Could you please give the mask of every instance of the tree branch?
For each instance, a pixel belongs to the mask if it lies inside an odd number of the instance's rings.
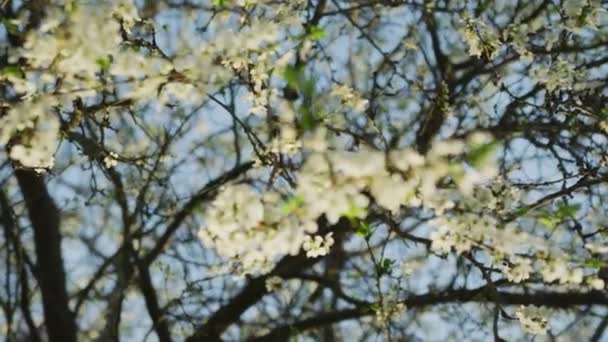
[[[246,285],[244,289],[227,304],[218,310],[191,336],[185,341],[189,342],[218,341],[223,333],[231,324],[235,323],[242,314],[261,299],[267,292],[265,285],[266,279],[271,276],[279,276],[283,278],[288,278],[299,273],[303,270],[321,260],[323,258],[308,258],[303,251],[297,255],[284,257],[278,262],[273,271],[268,274],[254,278]],[[329,226],[323,217],[319,221],[319,234],[324,234],[330,231],[334,231],[334,235],[342,235],[351,229],[349,221],[343,218],[335,225]]]
[[[15,174],[25,201],[34,233],[34,241],[37,260],[36,264],[38,279],[42,295],[43,309],[47,333],[51,342],[67,342],[76,341],[77,326],[73,314],[69,309],[65,278],[65,273],[61,249],[60,221],[58,209],[48,192],[42,176],[31,170],[17,169]]]
[[[489,292],[491,284],[475,289],[461,289],[409,297],[403,301],[407,309],[421,309],[430,306],[453,303],[478,302],[494,302],[493,298],[500,298],[500,305],[533,305],[564,309],[582,305],[608,305],[608,296],[602,291],[593,291],[585,293],[575,292],[547,292],[525,293],[498,292],[498,296],[492,296]],[[289,324],[280,325],[264,336],[251,339],[258,342],[286,340],[292,334],[316,328],[366,316],[375,313],[366,305],[360,305],[355,308],[321,314],[313,317]]]

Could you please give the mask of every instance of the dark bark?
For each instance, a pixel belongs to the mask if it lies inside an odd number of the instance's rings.
[[[450,98],[453,89],[453,67],[449,59],[442,50],[435,18],[432,13],[424,13],[423,18],[430,35],[435,61],[434,75],[437,92],[436,96],[431,107],[426,109],[426,113],[423,114],[421,124],[416,135],[416,148],[420,153],[425,154],[430,148],[432,144],[432,140],[439,132],[449,114]]]
[[[244,287],[242,291],[227,304],[215,312],[204,325],[203,324],[197,331],[185,341],[189,342],[219,341],[223,332],[232,324],[235,323],[244,312],[259,301],[267,292],[265,285],[266,279],[270,276],[279,276],[283,278],[288,278],[311,266],[323,258],[309,258],[302,252],[295,256],[287,256],[281,259],[270,274],[254,278]],[[324,234],[332,230],[336,236],[345,234],[351,228],[348,220],[343,218],[335,225],[329,226],[324,218],[319,219],[319,234]]]
[[[253,279],[246,285],[244,289],[227,304],[214,313],[206,323],[202,326],[190,337],[185,341],[190,342],[219,341],[222,334],[231,324],[235,323],[242,314],[250,307],[259,301],[267,292],[265,282],[268,276],[262,276]],[[303,253],[296,256],[289,256],[285,257],[280,261],[275,269],[269,276],[276,275],[281,275],[286,276],[291,273],[299,271],[315,263],[316,259],[307,258]]]
[[[19,239],[16,224],[9,200],[4,192],[0,190],[0,205],[1,221],[6,233],[5,233],[7,244],[9,240],[13,246],[16,257],[17,269],[19,284],[19,306],[24,319],[29,331],[29,341],[36,342],[41,341],[38,330],[33,320],[30,309],[30,293],[27,268],[26,270],[26,265],[33,266],[26,259],[27,257]]]
[[[591,291],[586,293],[576,292],[551,292],[519,293],[499,292],[497,297],[490,294],[491,286],[487,285],[476,289],[466,289],[448,290],[440,293],[412,296],[403,301],[407,309],[422,309],[431,306],[454,303],[481,302],[494,302],[495,298],[500,298],[500,305],[532,305],[563,309],[579,306],[599,305],[608,306],[608,297],[603,291]],[[320,314],[316,316],[288,324],[277,326],[267,334],[250,340],[258,342],[282,341],[288,339],[290,335],[310,329],[318,328],[347,320],[360,318],[375,313],[366,305],[360,305],[355,308]]]
[[[253,162],[249,161],[235,167],[221,176],[210,181],[198,192],[176,213],[163,234],[158,239],[155,246],[151,249],[143,259],[146,265],[150,265],[163,252],[170,242],[174,234],[186,218],[191,214],[193,210],[206,201],[211,200],[216,195],[219,188],[223,185],[231,181],[244,174],[253,167]]]
[[[172,341],[169,327],[164,316],[159,304],[157,293],[153,286],[151,277],[148,267],[142,262],[138,262],[139,282],[139,286],[142,293],[143,294],[147,309],[153,323],[153,327],[158,337],[160,342],[168,342]]]
[[[36,265],[38,280],[42,296],[44,319],[49,341],[54,342],[65,342],[76,341],[76,335],[77,329],[73,314],[69,308],[65,277],[66,279],[61,249],[61,241],[60,222],[58,209],[48,192],[42,176],[31,170],[17,169],[15,174],[25,201],[33,231],[36,256]]]

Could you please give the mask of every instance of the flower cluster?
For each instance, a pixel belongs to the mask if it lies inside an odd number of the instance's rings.
[[[117,165],[118,163],[118,159],[117,161],[118,155],[114,152],[110,152],[105,158],[104,156],[103,162],[106,168],[111,168]]]
[[[323,237],[319,235],[313,237],[309,236],[305,236],[305,240],[302,246],[303,250],[306,251],[306,256],[310,258],[315,258],[319,256],[323,256],[328,254],[331,246],[334,244],[333,234],[334,233],[330,232]]]
[[[273,192],[262,194],[250,186],[242,184],[226,186],[207,210],[205,218],[206,224],[199,232],[200,239],[206,244],[214,246],[218,253],[223,256],[239,262],[244,273],[263,273],[267,271],[276,257],[287,254],[296,254],[304,242],[307,235],[318,231],[315,221],[300,219],[298,209],[286,214],[276,203],[281,200],[278,194]]]
[[[96,102],[100,93],[114,93],[123,98],[150,103],[158,108],[171,101],[180,101],[183,105],[197,101],[207,88],[220,86],[233,77],[233,72],[247,71],[253,87],[254,100],[259,112],[264,112],[269,99],[276,89],[267,87],[270,71],[289,62],[289,53],[284,58],[274,57],[281,30],[294,19],[292,11],[285,11],[284,6],[278,6],[276,18],[268,20],[262,16],[236,32],[227,26],[214,28],[217,32],[206,42],[183,40],[179,55],[168,57],[157,47],[151,48],[134,34],[140,31],[154,31],[153,24],[140,18],[133,1],[121,1],[103,8],[95,8],[85,5],[75,7],[70,13],[49,9],[38,30],[29,32],[22,47],[10,51],[9,62],[15,64],[20,60],[27,60],[27,67],[0,75],[0,81],[7,81],[21,101],[0,119],[0,143],[4,143],[27,127],[32,131],[30,140],[15,146],[9,156],[25,166],[35,168],[47,168],[53,166],[53,153],[58,144],[59,126],[53,112],[59,109],[70,109],[76,97],[88,102]],[[146,49],[138,45],[143,43]]]
[[[504,218],[519,210],[523,204],[519,198],[519,191],[507,188],[501,181],[492,186],[488,187],[474,187],[473,196],[467,196],[455,191],[442,193],[441,197],[451,199],[453,205],[449,207],[451,211],[443,213],[430,221],[429,225],[434,228],[430,234],[431,248],[435,253],[442,254],[452,253],[463,254],[473,251],[483,251],[491,264],[496,265],[509,282],[520,283],[532,279],[539,279],[548,284],[558,284],[564,286],[579,286],[584,283],[591,289],[604,289],[603,280],[585,272],[585,262],[575,262],[555,241],[527,232],[522,227],[526,223],[515,220],[504,223]],[[587,248],[591,253],[605,251],[603,247],[589,242]]]
[[[283,279],[277,276],[273,276],[268,278],[265,280],[265,287],[268,293],[269,292],[273,292],[281,288],[282,282],[283,284]]]
[[[358,112],[364,112],[368,104],[368,100],[364,99],[351,88],[345,85],[333,85],[333,86],[329,95],[339,97],[343,104],[350,107],[354,110]]]
[[[468,17],[463,18],[464,25],[460,28],[460,32],[464,40],[468,46],[468,51],[469,55],[479,57],[485,56],[486,57],[492,59],[496,58],[500,50],[502,44],[498,35],[486,24],[481,20]]]
[[[379,327],[383,327],[392,320],[397,318],[402,315],[406,308],[405,304],[398,302],[391,303],[387,303],[381,307],[376,310],[373,322],[373,324]]]
[[[549,92],[559,89],[571,89],[573,86],[577,77],[577,72],[574,68],[574,64],[566,60],[560,58],[548,66],[541,66],[531,71],[531,75],[534,80],[544,85]]]
[[[329,224],[336,224],[341,217],[364,218],[372,201],[383,208],[395,212],[402,207],[424,207],[440,211],[453,206],[451,200],[435,187],[438,181],[450,175],[459,182],[465,179],[462,175],[464,166],[448,162],[446,156],[467,152],[466,145],[460,142],[437,143],[426,158],[411,149],[393,151],[388,156],[382,152],[364,149],[353,152],[335,150],[313,151],[308,155],[299,173],[297,186],[290,199],[284,200],[280,194],[274,191],[261,193],[249,186],[241,184],[226,187],[208,209],[205,217],[206,223],[201,229],[199,235],[204,243],[215,247],[220,255],[238,261],[243,267],[245,273],[258,273],[267,270],[268,265],[280,255],[297,253],[302,247],[309,258],[326,255],[334,242],[331,232],[324,236],[309,236],[317,232],[317,220],[324,215]],[[453,246],[448,242],[444,242],[446,250]],[[476,181],[483,181],[485,177],[478,177]],[[466,245],[470,249],[473,240]],[[284,201],[283,207],[276,205]],[[435,244],[440,243],[437,237]]]
[[[532,260],[528,258],[517,257],[513,257],[509,262],[504,261],[501,266],[501,270],[505,275],[510,282],[519,283],[526,280],[530,278],[530,275],[533,271],[532,264]]]
[[[515,315],[519,321],[523,330],[528,333],[536,335],[546,335],[549,327],[548,321],[546,317],[547,312],[541,308],[534,306],[520,306]]]
[[[54,154],[58,145],[59,133],[59,122],[52,112],[52,106],[56,103],[51,97],[40,97],[34,101],[22,103],[15,107],[10,109],[6,115],[0,118],[0,144],[7,144],[12,137],[16,135],[19,137],[10,149],[9,155],[11,159],[17,161],[22,165],[29,168],[42,169],[51,168],[54,163]]]

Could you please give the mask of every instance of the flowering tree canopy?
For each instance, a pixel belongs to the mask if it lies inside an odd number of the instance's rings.
[[[8,341],[81,341],[357,340],[592,340],[608,340],[608,96],[608,2],[604,0],[142,0],[90,1],[64,0],[0,0],[0,259],[0,335]]]

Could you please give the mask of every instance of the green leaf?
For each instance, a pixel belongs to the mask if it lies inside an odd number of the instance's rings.
[[[314,106],[316,97],[315,91],[316,89],[316,83],[315,79],[306,77],[303,66],[287,66],[282,73],[284,78],[287,83],[287,87],[297,92],[302,95],[302,102],[298,109],[299,114],[299,123],[304,130],[313,130],[318,124],[321,119]]]
[[[294,66],[287,66],[283,71],[283,77],[287,82],[290,87],[303,93],[305,99],[311,100],[314,96],[316,84],[315,80],[311,78],[307,78],[304,72],[304,68],[301,66],[296,67]]]
[[[296,195],[290,198],[282,205],[281,210],[284,214],[289,214],[298,209],[302,207],[304,203],[302,196]]]
[[[111,60],[109,56],[105,56],[97,59],[97,63],[100,67],[102,71],[106,71],[110,69],[109,68],[111,64]]]
[[[376,273],[380,276],[391,273],[392,266],[393,266],[395,262],[396,261],[391,259],[387,258],[383,260],[377,265],[376,266]]]
[[[539,222],[547,227],[547,228],[552,229],[553,229],[560,220],[555,218],[556,217],[544,216],[540,218],[539,217]]]
[[[368,304],[365,308],[366,311],[367,309],[369,313],[370,312],[374,313],[380,310],[381,310],[381,306],[379,304],[375,303],[370,303],[372,304]]]
[[[367,213],[365,209],[366,208],[358,207],[360,206],[351,205],[348,211],[344,212],[343,215],[344,216],[350,220],[363,218],[365,217]]]
[[[3,76],[13,76],[21,78],[22,78],[26,77],[22,70],[18,67],[13,65],[5,67],[1,70],[0,71],[0,75]]]
[[[557,216],[561,218],[566,218],[575,216],[579,210],[580,210],[581,206],[580,204],[575,204],[569,205],[565,203],[559,203],[557,206]]]
[[[11,20],[7,18],[3,18],[1,19],[0,19],[2,23],[5,27],[7,31],[11,34],[19,34],[18,25],[11,21]]]
[[[303,111],[300,122],[302,127],[305,131],[310,131],[314,129],[317,121],[315,117],[310,110],[303,110]]]
[[[515,210],[514,214],[517,216],[521,216],[526,215],[529,211],[530,213],[530,208],[525,206],[523,207],[521,207]]]
[[[311,28],[310,26],[310,31],[308,35],[308,38],[313,41],[316,41],[321,39],[325,37],[326,35],[326,31],[323,29],[317,26],[312,26]]]
[[[288,85],[292,87],[297,89],[299,86],[301,82],[302,76],[303,78],[302,68],[298,68],[293,66],[287,66],[283,71],[283,78],[287,81]]]
[[[311,101],[315,95],[315,90],[316,84],[315,80],[311,78],[307,80],[304,76],[301,82],[300,87],[300,88],[304,96],[305,102],[308,101],[306,100]]]
[[[496,141],[474,147],[467,157],[467,161],[474,167],[478,168],[483,166],[490,161],[493,156],[494,156],[495,152],[500,145],[500,141]]]
[[[581,208],[580,204],[572,204],[570,205],[562,202],[557,204],[555,211],[544,209],[540,211],[541,216],[538,218],[539,222],[547,227],[547,228],[552,229],[556,227],[556,225],[564,220],[575,216],[580,209]]]
[[[224,0],[213,0],[212,3],[215,6],[222,6],[227,2]]]
[[[586,267],[598,269],[604,266],[605,266],[606,263],[603,261],[599,259],[592,258],[592,259],[585,260],[584,265]]]
[[[358,224],[355,234],[363,238],[368,242],[372,235],[372,230],[370,226],[366,223],[362,221],[359,221]]]
[[[64,7],[66,12],[70,15],[74,14],[74,13],[77,9],[77,5],[76,1],[72,0],[68,0],[67,2],[66,0]]]

